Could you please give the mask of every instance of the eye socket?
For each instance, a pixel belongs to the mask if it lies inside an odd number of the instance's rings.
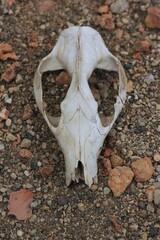
[[[52,116],[56,117],[60,117],[61,113],[60,106],[61,102],[62,102],[66,95],[71,82],[71,78],[68,73],[64,70],[58,70],[56,71],[55,71],[43,73],[43,95],[44,101],[47,105],[47,112]]]
[[[114,105],[116,102],[116,98],[118,94],[118,90],[119,86],[118,84],[119,82],[118,73],[111,71],[113,72],[109,72],[104,70],[99,69],[95,69],[92,74],[88,81],[93,95],[98,104],[98,110],[99,116],[104,127],[108,125],[112,121],[114,113]]]

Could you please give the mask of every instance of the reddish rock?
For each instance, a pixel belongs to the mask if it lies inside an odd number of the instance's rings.
[[[149,203],[153,202],[154,196],[155,186],[149,186],[146,190],[145,192],[147,197],[148,203]]]
[[[136,52],[145,52],[149,51],[151,45],[149,41],[147,40],[138,40],[137,42],[136,40],[134,47]]]
[[[43,176],[47,176],[51,175],[54,171],[54,168],[52,166],[48,165],[49,166],[45,166],[39,169],[38,173]]]
[[[68,72],[64,71],[63,71],[56,77],[55,82],[55,83],[65,85],[69,85],[71,81],[71,77],[70,77]]]
[[[32,152],[27,149],[22,149],[19,151],[19,155],[23,158],[29,159],[32,158],[33,155]]]
[[[137,160],[131,163],[131,167],[135,175],[135,180],[138,182],[143,182],[149,180],[152,176],[154,170],[153,167],[152,163],[150,158],[146,157],[138,159]]]
[[[108,12],[108,6],[107,5],[103,5],[98,8],[98,13],[103,14]]]
[[[110,157],[112,167],[114,168],[118,166],[122,166],[123,165],[123,161],[122,158],[117,155],[112,155],[111,158]]]
[[[110,160],[105,158],[104,157],[103,162],[104,166],[106,170],[107,174],[109,174],[111,170],[112,169]]]
[[[110,157],[111,153],[111,149],[110,148],[106,148],[104,153],[104,157],[107,157],[105,158]]]
[[[130,168],[124,166],[122,167],[119,166],[111,170],[109,177],[108,184],[112,191],[115,197],[118,197],[124,192],[131,182],[133,178],[134,174]]]
[[[52,0],[40,0],[38,3],[38,12],[41,14],[45,14],[54,10],[54,1]]]
[[[1,79],[6,81],[9,82],[14,79],[15,79],[17,75],[17,71],[19,70],[21,66],[19,62],[16,62],[14,63],[2,74]]]
[[[121,231],[121,227],[119,223],[118,217],[114,215],[110,217],[110,220],[111,222],[114,226],[117,231]]]
[[[147,27],[152,28],[156,28],[160,29],[160,8],[153,7],[149,7],[147,11],[148,11],[148,14],[145,20],[145,23]]]
[[[98,16],[97,22],[101,27],[106,29],[111,30],[115,28],[114,20],[113,17],[111,13],[107,13],[109,14],[103,14],[100,16]]]
[[[0,47],[0,60],[3,60],[4,61],[8,59],[18,60],[18,58],[14,52],[12,50],[12,46],[9,44],[1,44]]]
[[[37,32],[31,32],[29,36],[29,46],[35,48],[37,48],[39,43],[38,38],[39,33]]]
[[[26,120],[30,118],[33,112],[32,109],[28,103],[26,106],[25,104],[24,111],[22,118],[24,120]]]
[[[121,39],[121,38],[123,34],[123,30],[121,29],[117,29],[116,33],[116,37],[117,39]]]

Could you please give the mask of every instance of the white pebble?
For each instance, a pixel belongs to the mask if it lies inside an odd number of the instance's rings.
[[[4,150],[4,144],[0,142],[0,151]]]
[[[5,123],[7,127],[10,127],[12,123],[11,119],[8,118]]]
[[[17,177],[18,176],[14,173],[12,173],[11,176],[11,178],[15,180]]]
[[[14,134],[9,133],[7,135],[7,139],[10,141],[14,141],[18,138],[13,135]]]
[[[25,170],[24,172],[25,176],[29,176],[30,175],[29,171]]]
[[[20,237],[22,237],[24,233],[22,230],[18,230],[17,232],[17,236]]]

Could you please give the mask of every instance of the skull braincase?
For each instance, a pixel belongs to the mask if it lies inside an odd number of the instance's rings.
[[[40,111],[41,112],[49,127],[57,139],[64,155],[66,171],[66,184],[69,185],[73,179],[74,180],[84,179],[86,184],[90,187],[92,184],[97,182],[97,159],[104,140],[119,114],[122,108],[126,98],[126,90],[127,80],[122,66],[120,62],[106,47],[99,33],[90,27],[70,27],[62,32],[55,46],[49,55],[42,59],[35,74],[34,83],[34,88],[35,98]],[[119,90],[116,102],[114,106],[114,113],[109,123],[105,126],[102,125],[98,112],[98,105],[93,96],[88,83],[89,78],[95,68],[118,72],[119,76]],[[64,69],[70,74],[72,81],[65,98],[60,105],[61,111],[61,116],[59,119],[47,113],[45,105],[43,101],[42,80],[41,82],[42,73],[48,71],[59,70]]]

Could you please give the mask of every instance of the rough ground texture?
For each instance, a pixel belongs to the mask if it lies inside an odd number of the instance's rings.
[[[154,9],[146,11],[150,7],[160,8],[159,0],[128,0],[129,6],[125,1],[117,1],[115,6],[110,7],[109,3],[114,1],[106,1],[105,7],[98,8],[105,5],[105,1],[77,0],[72,1],[62,0],[8,1],[2,0],[0,7],[0,42],[10,44],[13,48],[8,50],[11,54],[3,56],[4,52],[0,53],[1,58],[0,65],[1,80],[0,85],[0,215],[0,239],[49,240],[140,240],[160,239],[160,109],[160,38],[158,26],[159,17],[148,23],[151,16],[145,21],[148,12],[152,13]],[[61,31],[71,25],[88,25],[99,31],[110,51],[120,59],[125,69],[129,81],[127,101],[124,108],[104,144],[98,163],[99,171],[98,175],[99,183],[90,190],[83,182],[72,184],[68,189],[65,185],[65,178],[64,159],[56,140],[48,128],[36,106],[33,93],[33,77],[40,60],[49,53]],[[151,159],[154,169],[152,177],[147,181],[140,183],[134,180],[120,197],[115,198],[108,185],[108,179],[103,162],[104,153],[106,148],[111,149],[111,155],[116,154],[122,158],[125,166],[128,166],[139,157],[147,157]],[[111,112],[117,85],[116,75],[95,71],[92,78],[93,91],[99,103],[99,110],[106,115]],[[34,193],[34,198],[31,204],[32,216],[27,220],[21,221],[8,214],[8,204],[10,193],[22,189],[27,189]],[[65,95],[67,84],[56,84],[55,78],[58,74],[46,73],[44,77],[44,95],[50,109],[55,116],[59,114],[59,105]],[[120,11],[116,7],[120,2],[124,3]],[[1,75],[8,69],[7,74]],[[13,64],[18,60],[20,64]]]

